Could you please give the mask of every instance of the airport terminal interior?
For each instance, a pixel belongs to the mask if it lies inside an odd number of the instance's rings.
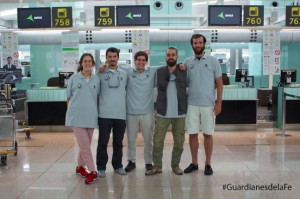
[[[298,199],[300,191],[300,65],[300,0],[294,0],[106,0],[0,0],[0,190],[0,199],[12,199],[16,198],[41,199],[113,198],[122,199],[130,198],[173,199],[189,198],[234,199]],[[108,147],[109,158],[105,178],[98,177],[92,184],[85,184],[85,179],[75,174],[78,159],[79,147],[71,128],[65,126],[66,112],[66,89],[69,79],[76,71],[79,58],[83,53],[91,53],[95,59],[94,74],[98,71],[99,66],[106,63],[106,48],[117,47],[120,53],[118,65],[124,67],[135,67],[133,55],[138,51],[145,51],[149,56],[148,67],[160,67],[166,65],[166,51],[168,47],[175,47],[178,51],[178,63],[184,63],[185,59],[193,55],[190,39],[195,32],[204,35],[207,39],[205,52],[217,58],[222,71],[223,88],[222,101],[222,111],[216,118],[212,159],[213,175],[204,176],[205,158],[203,134],[199,132],[198,171],[176,175],[171,169],[171,159],[173,140],[170,126],[164,144],[162,173],[151,176],[145,176],[144,146],[142,133],[138,133],[137,140],[136,169],[124,175],[117,174],[111,165],[113,148],[111,135]],[[189,135],[185,134],[184,148],[179,167],[184,170],[191,162]],[[95,128],[91,146],[95,162],[99,131]],[[125,131],[122,164],[126,167],[128,145]],[[154,87],[154,101],[158,93]]]

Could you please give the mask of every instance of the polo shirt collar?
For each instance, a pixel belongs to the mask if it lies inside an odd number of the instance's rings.
[[[148,72],[150,69],[149,67],[145,67],[144,71],[140,73]],[[133,72],[140,72],[135,68],[133,68]]]
[[[84,77],[81,70],[79,73],[81,79],[85,79],[85,75]],[[94,78],[93,77],[93,74],[92,73],[90,79]]]
[[[81,78],[85,78],[82,73],[82,71],[80,71],[79,74]]]
[[[204,55],[200,58],[202,59],[206,59],[208,56],[205,52]],[[192,61],[193,60],[199,59],[195,57],[195,56],[194,54],[192,57]]]
[[[107,67],[106,66],[105,73],[111,72],[113,71],[109,71],[111,70]],[[117,69],[113,70],[119,72],[119,67],[118,65]]]

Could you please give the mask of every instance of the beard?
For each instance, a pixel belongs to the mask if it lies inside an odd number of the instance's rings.
[[[108,65],[112,66],[116,66],[117,64],[117,62],[115,61],[110,61],[109,60]]]
[[[193,46],[193,50],[196,55],[199,55],[203,53],[205,49],[205,46],[198,48],[194,48]]]
[[[167,65],[172,67],[176,65],[177,64],[177,60],[172,59],[168,59],[170,60],[167,60]]]

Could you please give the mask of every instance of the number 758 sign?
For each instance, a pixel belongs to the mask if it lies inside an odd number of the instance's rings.
[[[63,27],[73,27],[72,14],[72,7],[52,7],[52,27],[58,27],[56,28]]]

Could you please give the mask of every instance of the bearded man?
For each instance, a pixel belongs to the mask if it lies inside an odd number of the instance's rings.
[[[205,50],[206,38],[200,34],[193,34],[190,41],[195,55],[186,59],[184,64],[188,72],[188,106],[186,120],[186,129],[189,136],[189,142],[192,158],[192,162],[184,171],[184,173],[189,173],[198,170],[198,155],[199,143],[198,136],[199,130],[203,133],[205,154],[206,155],[204,173],[206,175],[212,175],[213,171],[211,165],[211,160],[213,149],[213,136],[215,124],[215,117],[221,113],[222,105],[222,93],[223,89],[222,74],[221,68],[218,61],[215,57],[205,54]],[[217,92],[217,99],[215,96]]]

